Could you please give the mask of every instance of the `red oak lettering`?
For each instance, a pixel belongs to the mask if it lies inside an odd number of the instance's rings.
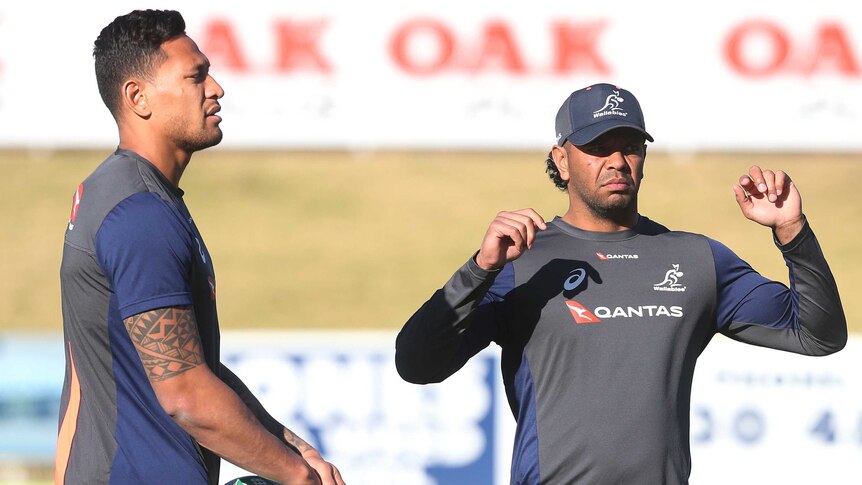
[[[605,22],[600,21],[587,24],[575,24],[564,22],[555,22],[550,26],[553,37],[554,53],[552,64],[552,70],[555,74],[562,75],[577,71],[588,72],[605,75],[610,74],[611,70],[596,50],[598,39],[605,27]]]
[[[725,44],[725,56],[733,68],[742,74],[751,77],[761,77],[773,74],[781,67],[788,55],[789,49],[789,40],[784,32],[773,23],[764,21],[751,21],[739,25],[731,31]],[[744,55],[750,49],[750,45],[759,39],[769,46],[770,58],[764,59],[760,65],[756,65]]]
[[[208,22],[204,28],[201,42],[202,46],[202,51],[206,52],[212,63],[220,69],[236,71],[244,71],[248,70],[248,65],[247,61],[244,57],[233,29],[231,25],[228,21],[220,19],[215,19]]]
[[[845,29],[841,25],[834,23],[824,23],[817,28],[812,39],[794,43],[788,33],[779,26],[770,22],[757,20],[740,24],[730,32],[724,46],[724,54],[731,68],[745,76],[752,77],[764,77],[782,74],[796,74],[809,75],[829,73],[836,73],[846,76],[859,77],[860,68]],[[761,59],[752,59],[750,55],[757,42],[763,48],[764,54]]]
[[[513,75],[525,75],[531,72],[549,72],[554,75],[568,75],[575,71],[606,75],[612,73],[610,68],[598,51],[599,39],[605,28],[605,21],[585,23],[552,22],[549,30],[552,49],[545,65],[531,64],[525,55],[511,24],[498,20],[490,20],[479,26],[478,34],[471,38],[459,38],[453,30],[441,21],[430,18],[417,18],[404,23],[394,31],[389,46],[390,55],[397,67],[409,74],[420,76],[436,75],[448,71],[459,71],[474,74],[497,71]]]
[[[856,76],[860,76],[860,68],[852,47],[852,43],[848,41],[847,36],[841,25],[835,24],[825,24],[820,29],[818,33],[812,61],[808,72],[824,71],[831,67],[841,74]]]
[[[273,62],[259,66],[252,66],[242,46],[234,25],[230,20],[216,18],[208,21],[203,27],[200,39],[202,49],[218,69],[245,73],[252,71],[255,67],[274,70],[280,73],[287,73],[297,71],[309,71],[327,74],[332,71],[330,64],[319,49],[319,42],[326,23],[322,20],[301,22],[284,20],[278,20],[273,23],[275,50],[275,57]]]
[[[476,71],[488,70],[489,66],[498,66],[505,71],[515,74],[524,74],[527,70],[517,45],[508,26],[501,22],[490,22],[485,27],[475,66]]]
[[[326,26],[325,20],[320,20],[303,23],[292,21],[282,20],[275,23],[277,50],[275,67],[278,72],[288,72],[298,70],[316,71],[322,73],[329,73],[333,70],[317,46],[321,35]]]
[[[390,43],[390,53],[398,67],[411,74],[418,75],[434,74],[443,69],[451,60],[454,50],[454,36],[445,25],[438,21],[431,19],[417,19],[404,24],[396,30]],[[416,59],[411,48],[414,43],[424,41],[433,44],[435,53],[427,59]]]

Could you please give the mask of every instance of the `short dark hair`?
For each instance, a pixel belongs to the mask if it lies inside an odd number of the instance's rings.
[[[165,55],[160,46],[165,42],[185,34],[185,21],[179,12],[171,10],[136,10],[124,15],[117,17],[101,31],[94,44],[93,54],[95,61],[95,72],[100,96],[114,117],[117,118],[121,94],[120,90],[122,83],[132,76],[149,77],[157,66],[164,61]]]
[[[562,179],[559,171],[553,159],[553,151],[550,151],[546,160],[546,166],[545,170],[549,177],[556,187],[562,191],[567,191],[568,184],[567,181]]]

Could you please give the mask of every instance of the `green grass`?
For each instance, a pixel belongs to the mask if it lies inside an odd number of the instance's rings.
[[[366,152],[235,152],[215,149],[196,155],[181,181],[188,203],[216,264],[220,318],[223,328],[396,328],[476,250],[488,224],[498,210],[534,207],[548,219],[566,210],[566,198],[551,185],[543,171],[544,153]],[[836,275],[852,331],[862,331],[862,305],[856,299],[862,279],[862,242],[856,220],[862,206],[862,195],[845,182],[862,179],[862,155],[769,155],[703,154],[693,155],[650,153],[640,203],[640,212],[672,228],[704,233],[725,243],[765,275],[786,282],[786,267],[772,244],[769,231],[741,217],[729,186],[754,162],[788,171],[800,187],[806,212]],[[0,168],[4,175],[2,257],[0,288],[0,330],[61,330],[58,275],[63,235],[75,187],[109,152],[42,152],[0,151]]]

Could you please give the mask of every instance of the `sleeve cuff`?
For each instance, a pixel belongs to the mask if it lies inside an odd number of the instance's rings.
[[[120,308],[120,315],[123,320],[135,315],[157,309],[162,308],[172,307],[189,306],[193,304],[192,298],[189,293],[178,293],[180,294],[166,295],[152,298],[128,304]]]
[[[773,230],[773,240],[776,246],[784,253],[790,252],[794,250],[802,244],[812,232],[806,217],[803,226],[799,233],[789,242],[783,245],[779,242],[775,235]]]
[[[478,251],[476,251],[466,264],[466,267],[470,273],[478,279],[482,281],[487,280],[491,275],[495,276],[503,269],[501,268],[490,271],[484,269],[480,267],[476,261],[476,256],[478,255]]]

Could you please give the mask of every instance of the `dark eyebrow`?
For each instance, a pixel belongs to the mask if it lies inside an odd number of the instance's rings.
[[[209,60],[207,58],[203,58],[203,59],[197,62],[192,66],[191,70],[196,74],[203,74],[208,72],[211,65]]]

